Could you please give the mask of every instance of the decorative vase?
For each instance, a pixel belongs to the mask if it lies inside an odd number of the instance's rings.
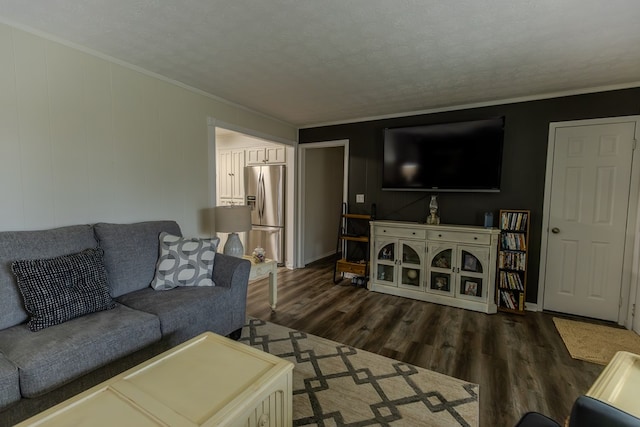
[[[432,195],[429,204],[429,208],[430,214],[427,218],[426,224],[438,224],[440,223],[440,219],[437,213],[438,208],[437,195]]]

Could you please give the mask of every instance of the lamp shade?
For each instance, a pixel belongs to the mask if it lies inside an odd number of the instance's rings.
[[[215,228],[216,232],[224,232],[228,233],[239,232],[243,232],[251,230],[251,214],[250,207],[245,205],[233,205],[231,206],[219,206],[215,208]]]

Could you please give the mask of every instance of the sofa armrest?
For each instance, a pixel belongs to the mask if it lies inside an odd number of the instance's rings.
[[[249,277],[251,264],[248,260],[217,253],[214,258],[213,275],[213,280],[216,286],[228,287],[247,286]]]
[[[515,427],[560,427],[560,425],[554,420],[540,413],[536,412],[529,412],[524,414]]]
[[[584,395],[578,397],[574,403],[570,418],[570,427],[595,427],[612,426],[623,427],[640,426],[640,419],[608,404],[602,401]]]

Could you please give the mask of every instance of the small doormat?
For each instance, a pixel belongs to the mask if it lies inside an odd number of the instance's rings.
[[[479,425],[479,386],[461,380],[309,334],[257,319],[250,319],[249,323],[243,328],[241,342],[294,362],[293,381],[293,426],[329,426],[340,427],[389,426],[407,427],[422,426],[447,427],[460,426],[471,427]]]
[[[640,337],[635,332],[625,329],[558,318],[552,319],[572,358],[586,361],[606,366],[617,351],[625,351],[640,354]]]

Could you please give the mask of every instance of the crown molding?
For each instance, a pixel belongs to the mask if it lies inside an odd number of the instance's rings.
[[[524,102],[558,98],[568,96],[579,95],[602,92],[640,87],[640,81],[628,83],[604,86],[546,93],[515,98],[499,99],[483,102],[467,104],[447,106],[421,110],[358,118],[305,125],[298,128],[299,130],[303,129],[357,123],[380,120],[429,114],[461,110]]]

